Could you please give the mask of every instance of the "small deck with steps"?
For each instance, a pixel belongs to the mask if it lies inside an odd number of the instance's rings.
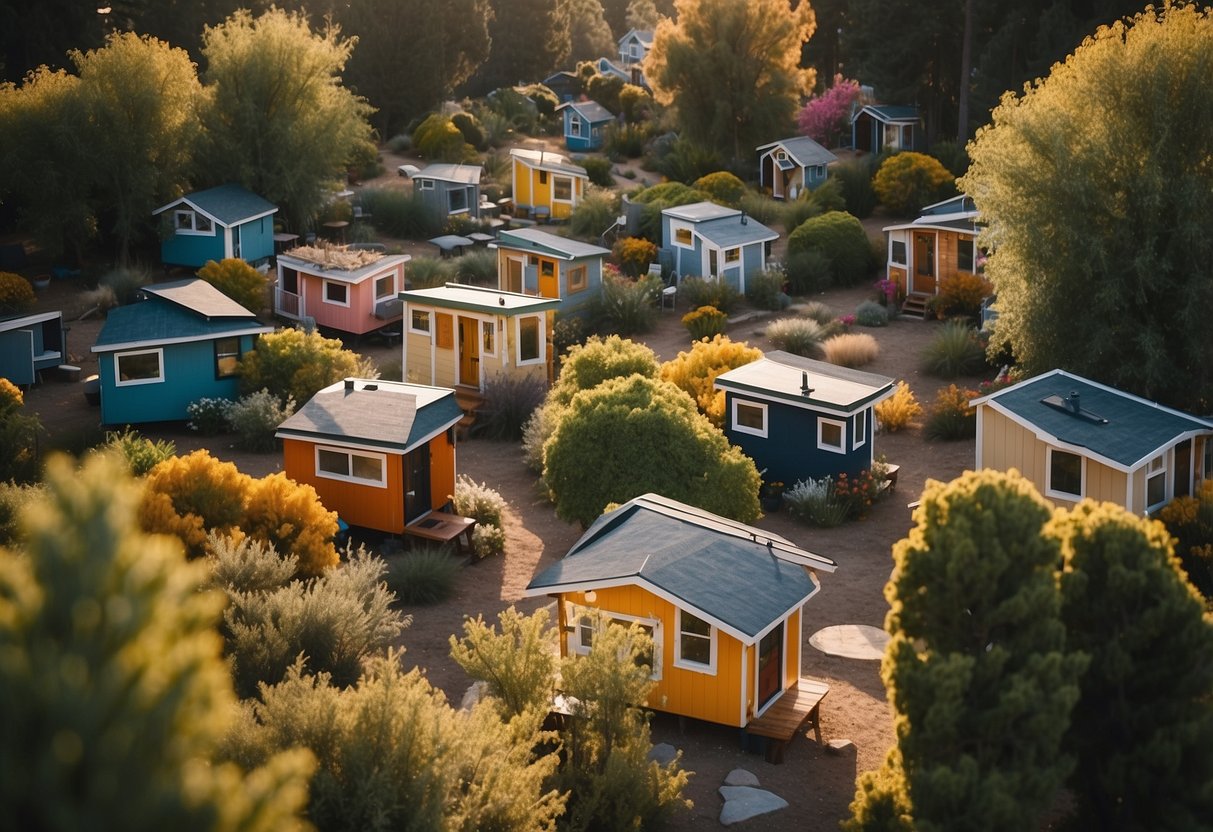
[[[465,388],[456,388],[455,394],[456,402],[464,414],[455,426],[456,438],[461,441],[468,438],[470,431],[476,420],[476,412],[484,403],[484,396],[477,391]]]
[[[772,764],[782,764],[785,744],[799,733],[810,727],[814,730],[818,744],[822,742],[819,711],[821,702],[830,690],[827,683],[807,677],[801,677],[795,687],[789,689],[761,716],[751,721],[742,729],[744,734],[765,738],[765,759]]]
[[[902,315],[922,319],[926,319],[928,308],[928,303],[933,295],[925,293],[913,292],[908,294],[903,303],[900,311]]]

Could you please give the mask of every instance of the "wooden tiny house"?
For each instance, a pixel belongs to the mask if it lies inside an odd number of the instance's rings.
[[[451,389],[370,379],[346,379],[323,389],[279,426],[275,436],[283,440],[284,470],[290,479],[313,486],[325,507],[350,524],[394,534],[403,533],[406,525],[447,504],[455,490],[455,441],[452,429],[463,415]]]
[[[587,653],[595,630],[605,622],[636,623],[653,638],[654,650],[650,664],[655,685],[646,705],[652,709],[743,728],[799,683],[802,667],[802,609],[820,587],[817,572],[834,572],[833,561],[800,548],[780,536],[653,494],[645,494],[598,518],[563,558],[531,580],[525,595],[556,598],[562,656]]]
[[[412,258],[406,254],[388,255],[380,252],[321,246],[297,247],[277,257],[277,277],[274,289],[274,312],[280,316],[294,320],[313,319],[318,326],[356,335],[367,333],[401,320],[401,311],[396,294],[405,287],[405,264]]]
[[[981,255],[976,242],[980,229],[974,204],[969,197],[963,195],[925,207],[913,222],[884,227],[888,246],[886,278],[897,283],[901,294],[918,301],[938,294],[940,281],[959,274],[977,275],[981,273]]]
[[[563,156],[552,151],[512,148],[510,152],[511,160],[512,198],[516,217],[530,219],[567,219],[584,196],[588,185],[588,175],[585,169],[571,163]]]

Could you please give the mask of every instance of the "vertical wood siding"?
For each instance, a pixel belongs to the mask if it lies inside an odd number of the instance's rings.
[[[315,489],[322,503],[328,510],[336,512],[347,523],[392,533],[401,533],[404,527],[404,496],[402,468],[402,457],[398,455],[387,455],[387,488],[381,488],[319,477],[316,472],[316,443],[297,439],[284,439],[283,445],[285,474],[296,482],[309,484]]]

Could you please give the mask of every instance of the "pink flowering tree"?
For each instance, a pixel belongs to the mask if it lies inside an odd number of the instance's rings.
[[[801,133],[828,147],[836,146],[841,133],[847,126],[853,104],[859,96],[860,90],[858,82],[843,78],[840,74],[835,76],[833,85],[821,95],[810,99],[798,114],[798,126]]]

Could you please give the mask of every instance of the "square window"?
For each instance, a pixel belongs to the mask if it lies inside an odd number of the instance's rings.
[[[1146,504],[1147,510],[1157,508],[1166,502],[1166,459],[1165,454],[1154,458],[1147,467],[1146,493]]]
[[[907,251],[906,242],[895,240],[891,242],[890,255],[890,262],[899,265],[906,265],[907,261]]]
[[[349,455],[343,452],[323,449],[317,449],[317,467],[318,473],[325,473],[345,477],[349,476]]]
[[[732,406],[732,428],[738,432],[767,437],[767,405],[734,399]]]
[[[548,260],[541,260],[539,270],[542,277],[552,277],[555,273],[555,262]]]
[[[376,278],[375,283],[375,294],[376,300],[384,299],[388,299],[394,296],[396,291],[396,287],[395,274],[393,273]]]
[[[468,195],[465,189],[460,188],[448,191],[448,213],[462,213],[468,211]]]
[[[739,262],[740,256],[740,248],[732,248],[725,251],[724,259],[726,264]]]
[[[240,343],[240,337],[220,338],[214,342],[215,356],[215,375],[217,379],[225,378],[239,375]]]
[[[435,186],[435,182],[431,179],[421,179],[417,180],[418,184],[420,190],[434,190]]]
[[[353,454],[351,476],[356,479],[378,481],[382,479],[383,460],[379,458]]]
[[[844,437],[845,433],[845,426],[842,422],[819,417],[817,422],[818,428],[818,449],[841,453],[845,453]]]
[[[1048,471],[1049,479],[1047,491],[1048,496],[1056,496],[1068,499],[1080,499],[1083,492],[1083,460],[1080,455],[1056,449],[1050,448],[1049,453]]]
[[[379,487],[387,487],[384,472],[387,457],[377,454],[360,453],[336,448],[318,447],[316,449],[316,469],[317,475],[327,479],[335,479]]]
[[[331,281],[325,281],[323,295],[325,302],[336,305],[349,306],[349,288],[347,284]]]
[[[571,201],[573,194],[573,183],[571,177],[556,176],[553,183],[554,195],[554,199],[564,201]]]
[[[574,293],[583,291],[588,287],[587,266],[578,266],[569,269],[567,273],[567,292]]]
[[[162,362],[163,356],[162,349],[116,354],[114,359],[117,386],[121,386],[161,382],[164,380]]]
[[[420,310],[412,310],[410,316],[410,331],[423,334],[429,334],[431,330],[430,319],[430,315],[428,311]]]
[[[674,231],[674,239],[677,244],[685,246],[693,246],[693,240],[692,231],[688,228],[676,228]]]
[[[174,215],[175,223],[176,230],[192,231],[194,227],[193,222],[194,215],[193,211],[183,210],[181,211],[176,211]]]
[[[570,120],[570,135],[576,137],[581,137],[581,123],[579,119],[573,116]]]
[[[715,667],[713,628],[708,622],[680,608],[678,612],[678,652],[675,663],[693,670],[714,671]]]
[[[974,241],[970,239],[957,238],[957,268],[962,271],[970,272],[974,272]]]

